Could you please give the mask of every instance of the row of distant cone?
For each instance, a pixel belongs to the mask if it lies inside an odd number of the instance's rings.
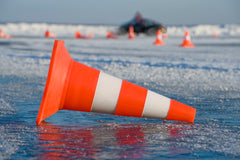
[[[194,48],[194,44],[192,44],[189,31],[187,29],[185,32],[184,38],[182,44],[180,44],[180,47]],[[165,45],[165,44],[162,39],[163,38],[168,38],[168,35],[166,33],[162,35],[161,30],[158,30],[156,34],[156,39],[154,43],[152,44],[157,45]],[[90,39],[94,37],[94,36],[93,32],[90,32],[88,36],[82,34],[78,31],[76,31],[75,34],[75,38],[78,39]],[[128,38],[130,39],[134,39],[135,37],[134,29],[132,25],[131,27],[130,25],[128,33]],[[119,37],[110,31],[108,31],[106,37],[108,39],[112,38],[113,39],[118,39]],[[45,37],[48,38],[57,38],[57,35],[54,34],[47,30],[45,34]],[[217,34],[216,33],[212,36],[215,38],[217,38]]]
[[[180,48],[181,47],[193,48],[194,46],[194,44],[192,44],[189,32],[187,29],[185,32],[184,38],[182,44],[180,44]],[[158,30],[156,36],[156,41],[155,39],[154,45],[165,45],[165,44],[162,39],[162,34],[160,30]]]
[[[164,45],[164,41],[163,43],[162,38],[168,38],[168,35],[166,33],[162,35],[160,30],[158,30],[156,34],[156,41],[153,43],[156,45]],[[191,43],[189,31],[187,29],[185,32],[184,40],[182,45],[179,46],[183,47],[185,46],[189,47],[193,47],[195,46]],[[75,38],[78,39],[90,39],[94,37],[94,36],[93,32],[90,32],[88,36],[82,34],[78,31],[76,31],[75,34]],[[130,26],[129,29],[128,34],[128,38],[130,39],[134,39],[135,35],[133,26]],[[46,38],[57,38],[57,35],[53,33],[48,30],[46,30],[45,35]],[[106,37],[108,39],[118,39],[119,37],[110,31],[108,31]],[[3,33],[1,29],[0,30],[0,38],[12,38],[12,36],[7,34]],[[215,38],[219,37],[218,36],[217,33],[214,33],[213,36]]]
[[[194,46],[191,42],[190,35],[188,30],[186,30],[183,42],[180,46],[181,47],[194,47]],[[154,43],[154,45],[165,45],[165,44],[162,39],[162,35],[161,30],[158,30],[156,34],[156,39]],[[93,33],[91,31],[90,34],[88,36],[84,35],[83,35],[78,31],[76,31],[75,34],[75,38],[78,39],[89,39],[94,37]],[[128,38],[130,39],[134,39],[135,35],[133,26],[130,26],[129,29],[128,34]],[[108,30],[106,37],[107,39],[111,38],[116,39],[118,39],[118,36],[109,31]],[[57,35],[54,34],[47,30],[45,34],[45,37],[50,38],[57,38]],[[165,38],[167,38],[167,36],[165,33]]]
[[[82,34],[78,31],[76,31],[75,34],[75,38],[78,39],[90,39],[94,37],[94,36],[93,32],[90,32],[89,35],[84,35]],[[53,33],[48,30],[45,32],[45,37],[48,38],[57,38],[57,35]],[[112,38],[113,39],[118,39],[119,37],[110,31],[108,31],[106,37],[108,39]]]
[[[75,34],[75,38],[78,39],[90,39],[94,37],[94,36],[93,32],[90,32],[88,36],[82,34],[78,31],[76,31]],[[45,32],[45,37],[48,38],[57,38],[57,35],[53,33],[48,30]]]
[[[186,29],[184,39],[181,45],[179,46],[182,47],[186,47],[190,48],[194,47],[194,44],[192,44],[190,37],[189,31],[187,30]],[[156,34],[156,39],[154,43],[152,44],[157,45],[165,45],[165,44],[162,39],[162,35],[161,30],[158,30]],[[134,33],[134,29],[132,25],[129,26],[128,37],[130,39],[134,39],[135,35]],[[167,38],[167,34],[164,34],[164,38]]]

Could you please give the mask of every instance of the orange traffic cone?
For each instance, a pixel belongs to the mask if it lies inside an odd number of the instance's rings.
[[[108,31],[106,37],[108,39],[113,38],[114,39],[118,39],[119,37],[111,32],[112,31]]]
[[[12,37],[13,36],[3,33],[1,29],[0,30],[0,38],[6,38],[11,39]]]
[[[163,38],[166,38],[164,39],[168,38],[168,37],[167,33],[163,33]]]
[[[81,38],[81,33],[78,31],[75,32],[75,37],[76,39]]]
[[[186,30],[185,33],[184,39],[181,45],[180,46],[180,47],[193,48],[194,46],[195,45],[191,43],[190,35],[188,30]]]
[[[49,31],[48,29],[45,33],[45,37],[48,38],[57,38],[57,36]]]
[[[162,37],[161,30],[158,30],[156,34],[156,39],[154,43],[154,45],[165,45],[163,41],[162,42]]]
[[[180,121],[193,122],[195,117],[196,109],[193,108],[176,101],[168,98],[144,88],[121,79],[114,77],[103,72],[74,61],[69,54],[64,45],[64,41],[55,40],[48,75],[44,92],[37,118],[36,123],[39,124],[45,119],[62,109],[90,112],[96,112],[112,114],[124,116],[145,117]]]
[[[93,32],[90,32],[88,37],[86,38],[89,39],[90,39],[94,37],[94,36]]]
[[[77,39],[81,38],[82,39],[90,39],[94,37],[94,34],[91,32],[90,31],[89,36],[83,35],[78,31],[76,31],[75,34],[75,38]]]
[[[217,33],[214,33],[213,36],[213,38],[217,38],[218,37]]]
[[[130,39],[134,39],[135,35],[134,34],[134,29],[132,25],[129,26],[128,37]]]
[[[3,38],[11,39],[13,37],[4,33],[3,32],[0,38],[2,37]]]

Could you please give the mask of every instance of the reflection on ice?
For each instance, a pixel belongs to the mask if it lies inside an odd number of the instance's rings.
[[[52,159],[57,158],[79,158],[81,157],[97,159],[117,159],[128,158],[132,159],[139,158],[155,157],[170,158],[175,156],[184,158],[201,158],[201,152],[205,152],[213,155],[216,151],[219,155],[215,157],[215,158],[227,155],[231,157],[239,157],[240,142],[238,136],[240,131],[234,132],[216,125],[200,125],[182,124],[166,123],[160,124],[154,123],[132,124],[117,124],[113,123],[109,124],[103,124],[99,126],[85,127],[77,126],[79,127],[59,126],[45,123],[38,128],[38,136],[42,147],[45,151],[44,154],[39,155],[40,160],[48,158]]]
[[[68,126],[57,126],[47,123],[43,123],[38,129],[39,134],[38,134],[41,146],[46,150],[44,155],[40,154],[39,157],[40,159],[71,158],[79,158],[81,157],[97,159],[116,159],[129,158],[131,159],[147,157],[147,154],[156,152],[161,150],[165,152],[165,157],[170,157],[174,155],[185,153],[189,153],[191,151],[188,149],[179,149],[175,147],[174,139],[185,136],[179,133],[184,130],[191,130],[192,126],[188,124],[179,124],[181,125],[173,124],[150,124],[152,123],[144,124],[118,124],[114,123],[108,124],[104,124],[99,126],[87,127],[73,127],[69,128]]]

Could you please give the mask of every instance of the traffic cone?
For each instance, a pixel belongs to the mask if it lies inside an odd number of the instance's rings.
[[[13,36],[3,33],[1,29],[0,30],[0,38],[4,38],[11,39],[12,37]]]
[[[78,31],[76,31],[75,34],[75,38],[77,39],[81,37],[81,33]]]
[[[49,31],[48,29],[45,33],[45,37],[48,38],[57,38],[57,36]]]
[[[90,31],[89,36],[83,35],[78,31],[76,31],[75,34],[75,38],[78,39],[89,39],[94,37],[94,34],[91,32]]]
[[[162,42],[162,37],[161,30],[158,30],[156,34],[156,39],[154,43],[154,45],[165,45],[163,41]]]
[[[193,108],[171,99],[161,95],[139,86],[112,76],[98,70],[77,62],[72,59],[64,45],[64,41],[55,40],[48,75],[44,92],[37,118],[36,123],[39,124],[45,119],[62,109],[90,112],[95,112],[112,114],[124,116],[145,117],[180,121],[193,122],[195,117],[196,109]]]
[[[163,38],[166,38],[164,39],[168,38],[168,37],[167,33],[163,33]]]
[[[191,43],[190,35],[188,30],[186,30],[185,33],[184,39],[181,45],[179,46],[182,47],[193,48],[194,46],[195,45]]]
[[[3,37],[1,38],[11,39],[13,37],[4,33],[2,33],[0,37],[0,38]]]
[[[86,38],[89,39],[90,39],[94,37],[94,36],[93,32],[90,32],[88,37]]]
[[[132,25],[129,26],[128,37],[130,39],[134,39],[135,35],[134,34],[134,29]]]
[[[108,31],[106,37],[106,39],[110,39],[111,38],[116,39],[120,38],[118,36],[114,34],[110,31]]]
[[[217,38],[218,37],[217,33],[214,33],[213,36],[213,38]]]

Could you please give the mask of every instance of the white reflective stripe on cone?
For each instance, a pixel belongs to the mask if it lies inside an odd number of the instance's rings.
[[[99,77],[96,89],[95,94],[92,105],[92,110],[90,111],[94,112],[105,113],[114,114],[120,91],[122,82],[122,80],[120,79],[107,74],[101,71]]]
[[[190,36],[188,36],[184,39],[189,40],[190,40]]]
[[[161,119],[165,119],[167,116],[170,105],[170,99],[166,97],[156,93],[149,90],[148,89],[147,97],[145,103],[143,114],[143,117],[156,118]]]

